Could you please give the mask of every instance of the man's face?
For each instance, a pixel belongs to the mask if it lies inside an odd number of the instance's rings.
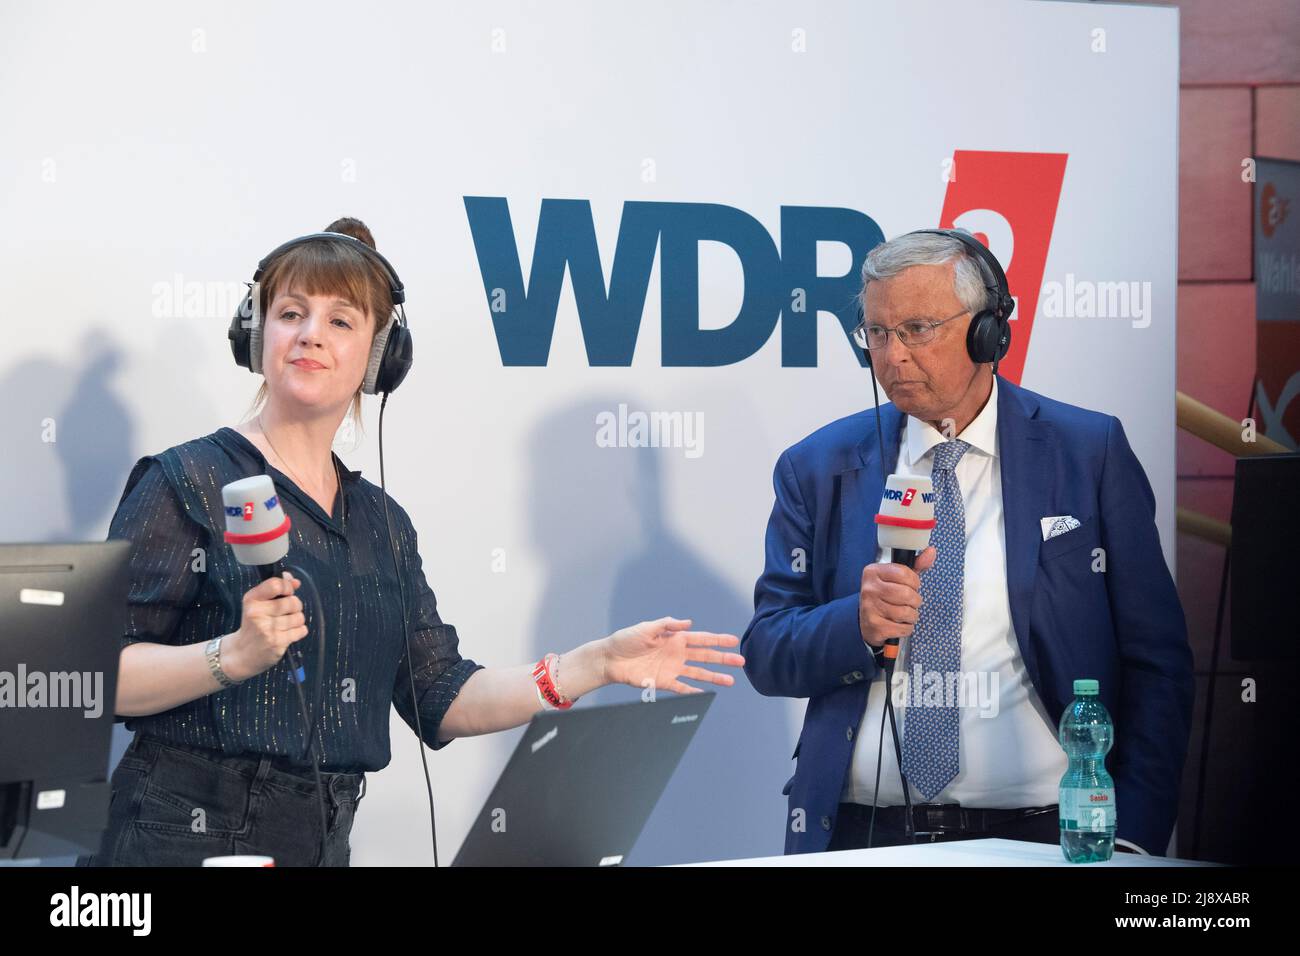
[[[939,326],[930,342],[906,347],[891,332],[885,346],[871,351],[873,370],[890,400],[903,412],[924,420],[940,420],[960,403],[973,384],[979,368],[968,356],[965,339],[972,316],[968,313]],[[916,320],[941,321],[962,311],[963,305],[953,290],[954,262],[937,265],[913,265],[891,278],[869,282],[865,295],[866,323],[893,329],[905,322]]]

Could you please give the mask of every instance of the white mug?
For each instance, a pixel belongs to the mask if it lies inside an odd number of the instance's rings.
[[[204,858],[202,867],[274,867],[275,865],[273,857],[256,855],[230,855],[228,856],[219,856]]]

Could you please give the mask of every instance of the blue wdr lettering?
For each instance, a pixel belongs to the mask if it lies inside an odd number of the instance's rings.
[[[529,280],[526,287],[507,201],[504,197],[463,197],[502,363],[506,366],[546,366],[565,272],[569,274],[589,365],[629,367],[633,358],[656,252],[660,262],[661,356],[664,367],[708,367],[737,363],[760,350],[780,322],[782,366],[817,366],[816,314],[834,313],[859,364],[866,364],[848,336],[858,319],[854,299],[859,289],[859,270],[866,253],[885,238],[873,218],[849,208],[781,206],[781,252],[760,222],[741,210],[719,204],[625,202],[607,286],[589,200],[542,199]],[[744,290],[738,316],[724,328],[700,328],[698,246],[701,241],[716,241],[733,249],[742,266]],[[849,248],[853,265],[843,276],[817,275],[817,242],[841,242]]]

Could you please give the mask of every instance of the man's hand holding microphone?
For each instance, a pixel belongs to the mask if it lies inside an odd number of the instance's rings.
[[[934,492],[931,478],[896,474],[886,477],[880,509],[875,518],[879,546],[887,549],[889,561],[867,565],[863,570],[859,596],[859,627],[864,641],[872,648],[878,664],[883,664],[885,657],[896,657],[896,648],[886,649],[886,645],[911,635],[917,622],[922,600],[920,592],[920,575],[934,564],[937,552],[928,542],[934,525]]]
[[[915,569],[899,563],[886,562],[867,565],[863,568],[859,598],[859,626],[864,641],[874,649],[880,648],[891,638],[901,639],[910,636],[917,621],[919,609],[922,603],[919,574],[933,566],[937,551],[931,545],[916,557]]]

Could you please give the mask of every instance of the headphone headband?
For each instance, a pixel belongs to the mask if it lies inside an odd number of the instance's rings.
[[[282,244],[261,259],[253,278],[254,283],[259,281],[271,262],[290,249],[311,241],[326,239],[341,240],[352,243],[365,255],[369,256],[381,266],[389,277],[390,293],[394,306],[403,304],[405,300],[404,286],[395,270],[386,258],[375,249],[357,238],[346,234],[333,232],[317,232],[292,239]]]
[[[1004,271],[1000,263],[987,247],[968,232],[956,229],[915,229],[914,234],[931,234],[940,235],[959,240],[965,246],[969,253],[985,264],[994,280],[994,285],[984,285],[995,301],[990,310],[998,320],[1006,321],[1014,307],[1014,302],[1009,293],[1009,285]]]

